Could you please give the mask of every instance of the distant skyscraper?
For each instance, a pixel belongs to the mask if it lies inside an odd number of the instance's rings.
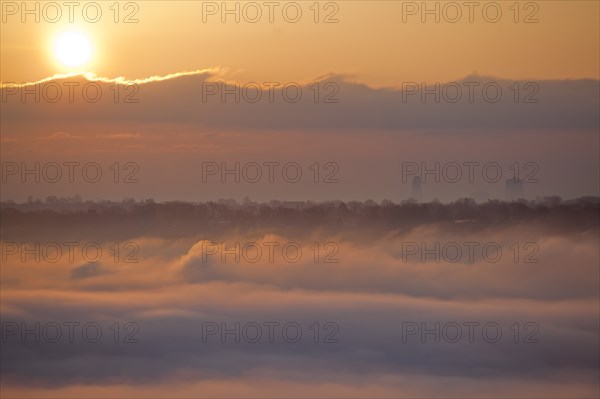
[[[422,195],[421,180],[419,176],[415,176],[412,181],[412,187],[411,194],[412,198],[417,199],[415,200],[420,200],[422,199]]]
[[[523,180],[514,177],[506,180],[505,191],[505,195],[507,200],[514,200],[524,198],[524,191]]]

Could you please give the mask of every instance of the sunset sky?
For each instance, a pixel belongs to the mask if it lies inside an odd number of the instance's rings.
[[[333,73],[344,75],[371,86],[398,86],[404,81],[451,81],[474,73],[509,79],[574,79],[599,77],[599,4],[595,1],[560,1],[522,2],[517,8],[509,1],[499,2],[502,17],[495,23],[487,22],[484,17],[493,18],[495,10],[478,5],[472,9],[473,22],[469,22],[469,7],[460,6],[461,18],[457,23],[447,22],[456,15],[453,9],[445,9],[444,2],[438,2],[440,23],[435,22],[435,15],[426,15],[426,23],[421,23],[421,2],[371,1],[335,2],[336,8],[322,4],[318,18],[324,21],[329,14],[339,22],[315,23],[310,1],[301,1],[302,16],[297,23],[286,22],[281,6],[274,9],[271,24],[267,7],[261,6],[262,17],[255,24],[243,19],[254,17],[253,9],[244,10],[244,2],[238,2],[241,15],[239,24],[234,22],[235,15],[228,15],[225,23],[221,22],[221,2],[213,2],[218,8],[216,15],[203,15],[206,1],[152,1],[136,2],[136,7],[120,8],[119,23],[114,23],[115,13],[108,2],[101,2],[102,17],[95,23],[85,22],[82,5],[73,11],[74,23],[69,23],[68,7],[61,7],[62,17],[55,23],[44,20],[54,18],[54,11],[43,12],[45,2],[40,2],[40,23],[34,23],[35,15],[26,15],[26,22],[22,24],[20,3],[15,15],[8,14],[8,2],[3,1],[1,80],[5,82],[30,82],[68,71],[51,53],[55,37],[65,30],[75,30],[86,34],[93,45],[93,58],[85,69],[107,77],[123,76],[131,79],[211,68],[220,70],[238,81],[302,81]],[[416,3],[419,9],[414,15],[406,3]],[[129,15],[138,22],[122,23]],[[88,9],[88,13],[92,19],[96,9]],[[429,7],[433,10],[436,2],[429,2]],[[228,2],[232,10],[236,2]]]
[[[543,179],[526,187],[525,196],[561,195],[568,198],[599,194],[598,148],[599,3],[595,1],[499,2],[467,3],[374,1],[274,3],[181,1],[177,2],[148,1],[112,3],[82,3],[72,8],[60,4],[3,2],[0,77],[3,83],[2,156],[11,162],[87,159],[104,164],[135,162],[140,168],[141,182],[124,187],[100,184],[22,184],[7,177],[2,198],[25,200],[28,196],[68,194],[94,198],[148,197],[163,200],[197,200],[250,197],[257,199],[403,199],[410,197],[410,183],[399,181],[403,162],[432,163],[499,162],[503,171],[499,182],[472,181],[427,186],[423,198],[446,200],[477,194],[482,198],[504,198],[504,185],[511,165],[535,163]],[[218,184],[208,181],[196,186],[203,163],[299,162],[306,177],[309,165],[336,163],[343,177],[336,185],[274,184]],[[101,79],[100,102],[83,101],[91,93],[82,89],[97,82]],[[262,89],[261,101],[254,103],[246,99]],[[297,92],[301,101],[291,102],[285,99]],[[87,73],[85,79],[68,74]],[[458,92],[458,101],[447,100]],[[27,84],[21,93],[15,88]],[[60,101],[50,99],[59,93]]]
[[[140,1],[52,2],[0,0],[0,312],[0,396],[4,398],[324,398],[597,398],[599,394],[600,192],[600,1],[315,1]],[[59,326],[74,322],[101,329],[103,335],[91,343],[86,328],[71,341],[65,328],[57,342],[46,338]],[[293,339],[281,332],[272,343],[270,330],[260,330],[262,340],[247,339],[246,334],[264,323],[302,329]],[[459,326],[482,327],[474,338],[466,327],[455,341],[447,335]],[[490,340],[488,327],[501,333]]]

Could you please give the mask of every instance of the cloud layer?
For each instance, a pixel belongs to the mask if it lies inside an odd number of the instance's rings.
[[[375,89],[342,76],[332,75],[309,81],[291,82],[236,82],[226,78],[219,71],[207,70],[179,73],[136,80],[113,79],[87,75],[61,75],[23,86],[5,82],[0,90],[6,121],[31,118],[55,121],[67,119],[72,122],[78,121],[178,123],[200,128],[223,130],[240,129],[315,129],[336,130],[384,129],[388,130],[411,129],[572,129],[597,130],[600,87],[597,80],[566,80],[518,81],[473,75],[451,82],[405,82],[397,89]]]
[[[82,395],[127,396],[134,390],[158,397],[175,384],[175,392],[201,397],[265,395],[284,396],[297,389],[293,397],[310,397],[326,391],[332,397],[388,396],[485,397],[493,386],[506,397],[537,395],[561,397],[567,394],[591,397],[597,394],[598,306],[597,199],[567,203],[476,206],[469,202],[450,205],[418,205],[320,204],[298,211],[280,205],[262,206],[169,204],[133,205],[121,210],[121,223],[107,213],[116,206],[97,207],[95,213],[104,214],[102,226],[89,221],[90,213],[64,209],[29,211],[5,204],[3,210],[2,320],[5,337],[2,354],[3,393],[21,389],[31,395],[47,390],[65,397]],[[98,323],[104,333],[97,343],[86,342],[77,328],[71,344],[65,326],[60,343],[50,343],[43,337],[36,344],[34,335],[7,334],[7,322],[32,329],[36,321],[44,325],[63,322]],[[425,243],[430,250],[437,243],[496,243],[504,252],[493,261],[476,250],[474,258],[456,261],[413,253],[406,243]],[[42,249],[37,263],[31,253],[25,259],[8,244],[25,241],[31,251],[35,244],[78,242],[72,259],[65,254],[56,262],[47,261],[55,252]],[[35,235],[26,219],[43,211],[55,228],[47,236],[42,225]],[[240,250],[237,262],[235,244],[265,247],[272,242],[274,258]],[[143,230],[134,227],[143,206],[154,215]],[[280,251],[289,242],[302,248],[303,256],[290,262],[295,253]],[[524,245],[534,242],[538,250],[528,259]],[[80,251],[96,242],[103,254],[95,259],[96,251]],[[230,221],[220,229],[209,227],[225,218]],[[255,343],[257,325],[263,334]],[[196,214],[187,224],[180,218]],[[403,212],[414,214],[413,218],[401,218]],[[461,338],[456,340],[456,326],[460,326]],[[329,218],[317,217],[326,208]],[[23,240],[24,229],[30,231],[29,239]],[[114,322],[120,333],[115,343]],[[335,251],[324,248],[333,242]],[[133,337],[138,343],[124,343]]]

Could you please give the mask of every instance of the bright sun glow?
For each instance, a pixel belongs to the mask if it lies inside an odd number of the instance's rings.
[[[66,32],[59,35],[56,40],[54,46],[54,54],[58,61],[63,65],[69,67],[77,67],[82,66],[88,62],[91,58],[92,52],[92,45],[86,36],[78,32]]]

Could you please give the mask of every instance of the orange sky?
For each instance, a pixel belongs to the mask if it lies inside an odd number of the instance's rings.
[[[72,11],[65,2],[0,1],[0,214],[2,218],[0,285],[0,397],[45,398],[352,397],[598,397],[599,306],[598,197],[600,193],[600,0],[485,1],[301,0],[281,2],[167,0],[79,2]],[[270,322],[302,324],[303,341],[247,342],[203,340],[205,323],[219,323],[222,337],[230,336],[232,325]],[[464,328],[461,341],[403,340],[405,322],[421,326],[422,339],[434,325],[472,324],[499,324],[502,341],[490,342],[479,330],[474,343]],[[95,322],[106,330],[95,346],[82,334],[75,343],[65,341],[30,341],[32,323]],[[54,48],[67,31],[78,34],[66,37],[92,47],[90,61],[78,67],[64,67],[83,52],[67,44],[58,58]],[[277,246],[275,260],[226,257],[230,247]],[[290,261],[281,249],[293,242],[305,250],[302,259]],[[454,243],[466,252],[475,243],[475,260],[452,259]],[[128,323],[139,326],[139,342],[125,342]],[[327,324],[339,327],[339,342],[326,342]],[[417,244],[421,255],[408,258],[405,244]],[[223,6],[240,11],[240,21],[220,12]],[[73,248],[73,256],[54,256],[53,248]],[[426,257],[433,246],[451,249],[440,256]],[[505,254],[499,258],[481,249],[490,244]],[[250,81],[263,88],[247,92],[239,87]],[[527,341],[528,326],[535,326],[535,341]],[[220,257],[206,249],[219,242]],[[291,81],[298,94],[289,96],[286,87]],[[499,202],[519,197],[532,202]]]
[[[40,1],[38,23],[34,22],[35,14],[23,15],[20,3],[2,1],[1,80],[5,82],[35,81],[54,74],[69,71],[56,62],[52,49],[55,36],[64,30],[78,30],[89,36],[94,48],[93,60],[85,69],[107,77],[122,76],[135,78],[208,68],[222,68],[230,78],[240,81],[291,81],[311,79],[330,73],[343,74],[373,86],[399,86],[406,81],[449,81],[475,73],[514,79],[599,78],[599,3],[595,1],[558,1],[520,2],[518,17],[512,1],[498,1],[502,14],[497,23],[486,22],[497,12],[484,2],[472,11],[473,22],[469,24],[469,8],[461,6],[462,15],[458,23],[449,23],[456,11],[439,2],[440,23],[435,23],[435,15],[426,16],[426,23],[421,23],[421,10],[410,9],[412,2],[371,1],[337,2],[332,6],[322,1],[317,24],[312,2],[300,1],[302,16],[297,23],[287,23],[280,7],[273,10],[273,23],[268,22],[269,8],[261,7],[262,17],[255,23],[247,22],[255,13],[240,3],[240,23],[235,23],[233,14],[222,24],[220,9],[213,15],[202,14],[207,2],[179,2],[143,1],[126,9],[122,1],[117,24],[111,2],[100,2],[102,15],[97,23],[87,22],[80,7],[73,11],[73,23],[69,23],[68,9],[62,6],[60,19],[53,24],[54,11]],[[327,16],[338,19],[338,23],[323,23]],[[129,14],[138,23],[122,23]],[[87,9],[90,21],[96,10]],[[523,23],[536,18],[538,23]],[[428,7],[434,8],[436,2],[429,2]]]

